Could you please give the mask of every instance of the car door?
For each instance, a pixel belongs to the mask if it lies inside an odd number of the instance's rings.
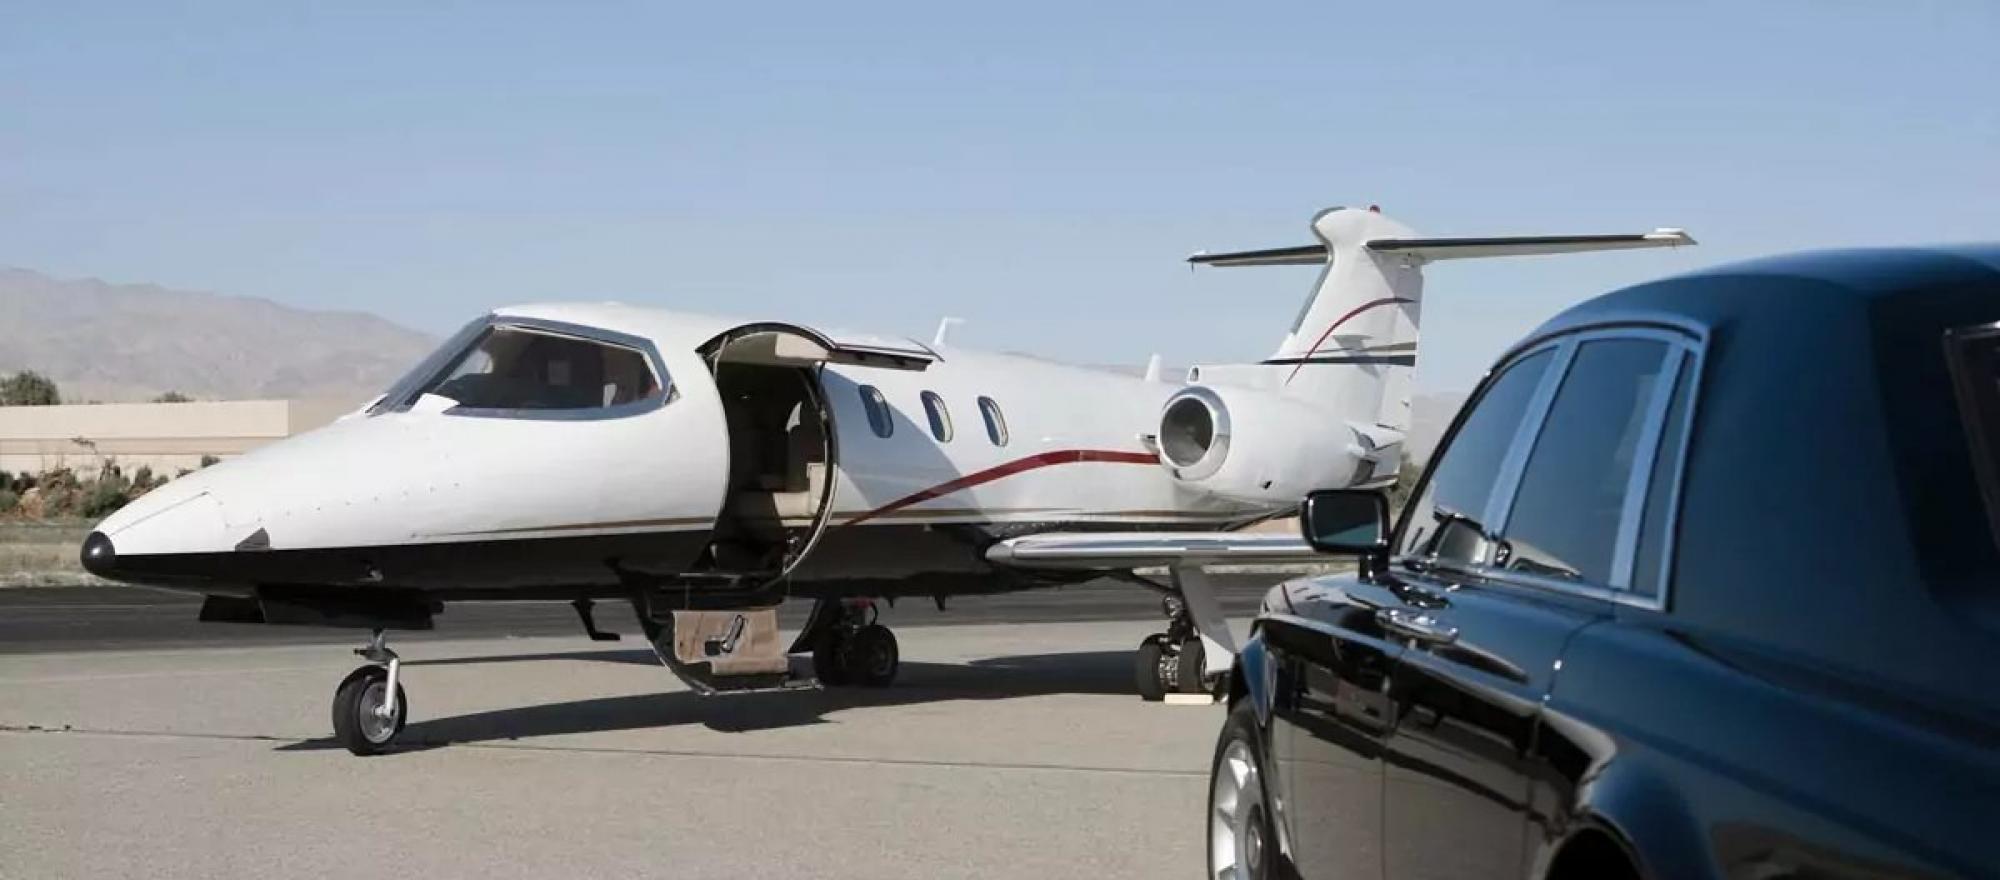
[[[1383,832],[1381,820],[1382,747],[1392,724],[1388,682],[1400,646],[1384,635],[1374,615],[1389,600],[1383,588],[1354,578],[1321,578],[1293,590],[1291,614],[1265,614],[1262,637],[1277,671],[1273,697],[1273,747],[1281,779],[1280,796],[1292,858],[1302,877],[1381,878]]]
[[[1491,476],[1465,474],[1449,450],[1405,521],[1401,558],[1385,577],[1401,604],[1382,612],[1384,629],[1406,646],[1391,676],[1395,724],[1386,740],[1384,811],[1387,876],[1398,878],[1522,877],[1540,701],[1551,689],[1568,636],[1610,613],[1609,594],[1631,581],[1635,538],[1652,457],[1684,350],[1670,333],[1615,329],[1568,337],[1547,351],[1555,358]],[[1438,511],[1480,510],[1474,522],[1438,515]],[[1439,532],[1451,530],[1449,555],[1437,554]]]
[[[1283,657],[1274,704],[1274,743],[1284,780],[1285,813],[1294,862],[1304,877],[1381,877],[1384,865],[1383,748],[1395,721],[1392,675],[1405,642],[1383,626],[1404,605],[1393,580],[1370,578],[1324,578],[1295,593],[1292,615],[1266,615],[1265,643]],[[1434,504],[1437,509],[1479,511],[1493,492],[1495,477],[1557,355],[1555,346],[1526,354],[1499,369],[1471,404],[1442,459],[1446,479],[1431,482],[1448,487]],[[1468,516],[1448,521],[1456,529],[1437,541],[1439,558],[1449,561],[1456,552],[1470,554],[1478,548],[1461,540]]]

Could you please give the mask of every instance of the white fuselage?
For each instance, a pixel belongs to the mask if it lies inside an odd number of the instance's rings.
[[[537,321],[642,340],[657,356],[666,399],[655,406],[613,417],[522,417],[466,410],[448,399],[425,394],[402,406],[374,405],[327,426],[176,480],[100,524],[119,561],[110,576],[215,592],[246,592],[265,582],[400,586],[435,592],[614,592],[632,571],[663,578],[700,567],[741,480],[732,474],[731,420],[701,344],[748,323],[616,305],[552,305],[500,310],[488,322]],[[1142,438],[1155,428],[1163,401],[1183,385],[1015,356],[873,339],[924,353],[923,369],[825,362],[811,368],[831,431],[831,493],[779,519],[797,548],[784,572],[800,580],[905,581],[931,574],[986,572],[970,527],[997,538],[1056,528],[1220,528],[1280,512],[1196,491],[1176,480]],[[864,387],[886,405],[887,418],[867,412]],[[949,419],[946,437],[932,427],[933,405]]]

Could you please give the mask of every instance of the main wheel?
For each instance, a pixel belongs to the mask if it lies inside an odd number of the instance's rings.
[[[377,710],[384,705],[387,695],[387,669],[371,665],[357,668],[344,679],[336,690],[332,706],[332,720],[335,738],[354,755],[371,755],[381,752],[405,726],[409,701],[399,684],[396,691],[396,710],[393,718],[383,718]]]
[[[838,628],[826,632],[814,645],[812,659],[815,675],[824,686],[835,687],[850,684],[850,679],[843,655],[847,647],[847,637]]]
[[[1142,642],[1135,654],[1135,682],[1139,695],[1146,701],[1156,702],[1163,700],[1167,689],[1163,669],[1165,636],[1155,634]]]
[[[1209,876],[1237,880],[1258,880],[1280,876],[1275,828],[1265,787],[1265,767],[1252,705],[1245,700],[1228,716],[1212,762],[1207,823]]]
[[[1175,666],[1175,689],[1182,693],[1198,694],[1207,692],[1204,681],[1204,668],[1205,652],[1202,640],[1198,636],[1181,643]]]
[[[886,627],[876,624],[871,624],[857,630],[846,638],[846,649],[842,653],[846,674],[854,683],[871,687],[887,687],[894,679],[899,667],[899,649],[893,633]]]

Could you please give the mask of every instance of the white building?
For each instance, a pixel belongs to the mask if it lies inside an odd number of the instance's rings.
[[[148,403],[0,407],[0,471],[37,473],[64,466],[85,474],[95,472],[106,459],[115,460],[128,474],[142,466],[167,475],[198,467],[204,456],[226,458],[325,424],[357,407],[352,402],[319,400],[252,400],[160,404]]]

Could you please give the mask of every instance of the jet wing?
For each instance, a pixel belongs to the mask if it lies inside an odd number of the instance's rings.
[[[1310,548],[1300,536],[1287,534],[1192,532],[1052,532],[1014,538],[994,544],[985,554],[990,563],[1012,568],[1054,570],[1121,570],[1157,566],[1178,567],[1210,565],[1327,562],[1329,557]]]

